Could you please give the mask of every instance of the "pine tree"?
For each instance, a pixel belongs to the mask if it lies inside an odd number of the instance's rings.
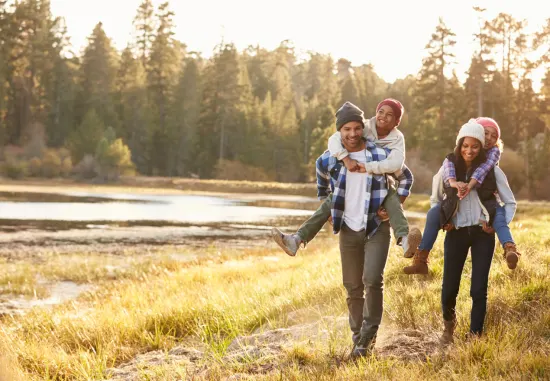
[[[168,172],[170,175],[183,176],[189,173],[195,173],[193,155],[196,153],[194,148],[197,138],[197,124],[199,119],[202,88],[200,68],[203,60],[199,57],[191,57],[185,60],[185,66],[176,89],[175,95],[175,99],[170,112],[169,131],[170,139],[173,144],[173,151],[170,155],[170,163]]]
[[[28,0],[14,3],[12,7],[12,12],[8,12],[6,2],[1,4],[2,52],[5,64],[2,75],[8,82],[8,91],[4,99],[7,99],[5,120],[8,141],[13,144],[25,144],[22,140],[26,129],[31,127],[35,122],[44,126],[48,123],[53,101],[54,85],[54,67],[63,46],[62,40],[63,36],[59,32],[58,27],[60,22],[59,18],[54,19],[51,14],[49,0]]]
[[[390,90],[388,84],[377,75],[374,70],[372,65],[362,65],[354,69],[357,80],[359,92],[360,101],[358,104],[364,111],[367,117],[374,115],[378,103],[389,96],[388,91]],[[402,101],[402,98],[396,97],[398,100]]]
[[[268,93],[271,89],[270,77],[268,73],[268,67],[271,56],[272,53],[258,46],[254,47],[250,46],[243,53],[243,60],[247,67],[249,78],[252,88],[252,94],[254,98],[258,98],[260,102],[264,101]]]
[[[120,130],[118,116],[115,110],[114,96],[116,88],[116,75],[118,68],[118,56],[112,45],[110,38],[108,38],[103,29],[102,23],[98,23],[95,27],[91,35],[88,39],[88,45],[85,49],[79,73],[81,90],[78,99],[77,120],[81,120],[88,111],[93,108],[104,125],[113,127],[116,131]]]
[[[341,96],[340,101],[337,103],[340,105],[348,101],[353,103],[361,107],[359,90],[356,81],[350,61],[344,59],[340,59],[337,64],[337,76],[340,88]]]
[[[136,16],[134,18],[133,23],[135,31],[135,39],[136,53],[140,60],[143,67],[147,68],[148,61],[151,50],[152,43],[154,39],[154,8],[152,0],[143,0],[141,4],[139,5]]]
[[[457,86],[452,86],[446,76],[446,72],[454,57],[452,49],[456,42],[454,38],[455,34],[446,26],[444,22],[440,19],[432,38],[426,47],[429,56],[424,58],[416,88],[414,108],[420,111],[413,123],[417,130],[415,136],[423,150],[424,155],[428,157],[440,156],[450,148],[449,143],[456,134],[457,127],[454,115],[448,116],[447,114],[454,106],[452,102],[455,98],[450,96],[451,92],[455,90]]]
[[[468,72],[469,76],[465,84],[468,112],[472,116],[481,116],[485,115],[487,99],[487,82],[489,82],[494,71],[495,62],[491,56],[491,52],[494,48],[497,41],[494,37],[491,24],[483,19],[483,13],[486,9],[478,7],[473,8],[478,14],[478,19],[479,29],[478,33],[474,34],[475,41],[478,41],[478,47],[472,58],[469,70]]]
[[[150,170],[151,120],[148,109],[146,74],[141,60],[134,58],[131,50],[128,46],[122,53],[120,66],[117,76],[117,98],[119,119],[121,120],[120,129],[117,135],[123,138],[128,144],[132,153],[132,159],[140,173],[149,174]]]
[[[170,149],[167,149],[171,144],[168,132],[168,115],[170,106],[173,101],[174,90],[177,83],[179,69],[181,65],[181,55],[179,51],[181,47],[173,38],[173,18],[174,14],[169,8],[169,3],[165,2],[159,6],[157,17],[157,30],[151,48],[151,53],[147,69],[148,91],[153,117],[153,123],[155,127],[152,133],[153,146],[151,159],[154,171],[159,174],[167,174],[168,170]]]
[[[73,163],[78,163],[87,155],[95,155],[98,145],[102,138],[106,127],[96,111],[92,107],[86,114],[82,122],[75,131],[72,132],[68,140],[68,146],[71,152],[72,159]]]
[[[214,56],[206,67],[204,73],[203,90],[197,135],[198,146],[201,150],[197,155],[197,170],[201,177],[211,177],[214,173],[214,167],[219,160],[227,159],[232,160],[236,149],[228,143],[241,138],[239,134],[239,123],[242,123],[242,111],[239,106],[243,93],[243,88],[240,63],[238,53],[234,45],[226,44],[217,47]]]

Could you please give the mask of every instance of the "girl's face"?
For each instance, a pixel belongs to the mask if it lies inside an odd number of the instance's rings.
[[[485,149],[489,149],[495,146],[496,142],[497,142],[498,138],[497,130],[493,127],[484,127],[485,135]]]
[[[463,142],[460,150],[462,157],[467,164],[472,163],[479,154],[482,147],[480,141],[474,138],[470,137],[466,137]]]

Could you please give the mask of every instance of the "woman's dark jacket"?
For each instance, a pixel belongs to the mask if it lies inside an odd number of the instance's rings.
[[[493,167],[487,175],[484,181],[476,189],[480,200],[490,216],[489,225],[492,226],[493,221],[498,203],[495,194],[497,190],[496,179]],[[440,228],[451,221],[458,208],[459,199],[458,196],[458,190],[444,183],[443,190],[444,190],[443,201],[441,202],[440,221]],[[457,165],[457,160],[455,154],[451,152],[446,158],[454,164],[456,172],[456,180],[459,181],[469,182],[471,175],[475,170],[473,167],[468,175],[465,170],[465,169]]]

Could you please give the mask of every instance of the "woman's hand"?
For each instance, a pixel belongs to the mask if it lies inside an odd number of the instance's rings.
[[[482,229],[485,233],[490,234],[494,234],[495,232],[494,228],[493,227],[488,225],[486,221],[483,221],[482,224]]]
[[[445,224],[442,228],[443,230],[448,232],[454,229],[455,228],[452,222]]]

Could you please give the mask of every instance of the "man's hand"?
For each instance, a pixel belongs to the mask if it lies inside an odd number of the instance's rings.
[[[380,207],[377,212],[378,217],[382,220],[380,221],[387,221],[389,218],[389,216],[386,209],[384,207]]]
[[[454,229],[454,226],[452,222],[445,224],[442,228],[443,230],[448,232]]]
[[[346,167],[350,172],[354,172],[359,171],[359,163],[355,160],[351,159],[348,154],[343,160],[344,164]]]
[[[405,200],[406,202],[407,196],[402,196],[400,195],[399,197],[401,204],[404,204]]]
[[[482,224],[482,230],[486,233],[490,234],[494,234],[495,232],[494,228],[493,227],[488,225],[486,221],[483,221]]]
[[[332,215],[330,215],[328,219],[328,221],[333,227],[333,222]]]

